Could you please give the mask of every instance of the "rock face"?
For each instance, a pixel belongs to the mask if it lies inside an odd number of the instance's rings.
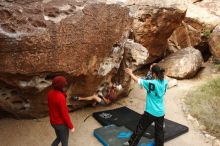
[[[201,38],[202,24],[201,26],[198,22],[196,26],[195,24],[194,26],[188,22],[188,23],[183,21],[181,26],[176,29],[171,36],[168,41],[169,41],[169,48],[170,52],[174,53],[180,49],[185,48],[191,46],[195,46],[200,45],[198,44],[202,42]]]
[[[133,70],[139,69],[141,67],[146,64],[147,60],[149,56],[148,50],[140,44],[138,43],[136,43],[132,40],[127,40],[124,45],[125,51],[126,64]]]
[[[212,53],[216,60],[217,59],[219,62],[220,60],[220,25],[218,25],[213,31],[210,37],[209,41],[210,49]]]
[[[189,47],[178,51],[177,52],[170,55],[159,63],[160,66],[165,69],[166,73],[167,76],[179,79],[191,78],[192,77],[195,75],[201,66],[203,62],[203,59],[201,54],[200,51],[197,50],[191,47]]]
[[[211,26],[215,26],[220,22],[219,17],[220,19],[220,11],[219,9],[220,5],[220,1],[218,0],[202,0],[190,5],[191,7],[187,8],[189,9],[189,13],[188,13],[187,17],[196,18],[198,21],[203,22],[206,24],[209,24]]]
[[[112,3],[112,2],[117,3],[121,3],[130,9],[129,14],[134,18],[133,23],[132,30],[129,37],[130,39],[134,39],[135,42],[139,43],[148,49],[149,55],[147,62],[148,64],[154,62],[154,61],[163,58],[166,53],[168,46],[167,40],[175,29],[178,27],[184,18],[186,13],[188,0],[163,0],[165,1],[157,0],[102,0]]]
[[[129,15],[129,9],[115,4],[108,4],[93,1],[92,3],[79,2],[75,1],[35,1],[28,3],[24,1],[2,1],[0,8],[0,77],[1,82],[0,95],[0,108],[9,112],[15,115],[30,117],[39,117],[47,114],[47,92],[50,88],[51,82],[51,77],[57,74],[61,74],[67,77],[70,84],[71,90],[70,94],[85,96],[93,94],[100,83],[105,80],[110,80],[116,75],[122,59],[124,50],[120,45],[124,38],[125,34],[130,28],[132,20]]]
[[[181,26],[176,29],[168,40],[169,47],[168,52],[171,53],[175,52],[181,49],[188,47],[193,47],[199,50],[202,54],[205,61],[209,60],[208,59],[211,55],[208,43],[208,40],[212,31],[211,28],[207,28],[197,21],[192,19],[185,18],[182,22]]]
[[[134,16],[135,18],[133,24],[133,33],[135,41],[141,44],[145,47],[148,48],[149,53],[149,57],[147,61],[147,63],[151,63],[158,59],[159,58],[163,57],[168,47],[167,39],[170,37],[173,32],[179,25],[181,23],[185,16],[185,9],[180,9],[166,8],[158,9],[150,7],[142,6],[144,7],[138,7],[138,11],[135,11]]]
[[[127,91],[130,80],[124,73],[123,69],[129,65],[134,69],[141,67],[144,63],[150,63],[164,56],[168,47],[167,40],[184,18],[187,9],[177,5],[172,5],[177,1],[171,0],[166,0],[170,2],[137,0],[139,1],[128,0],[42,0],[2,0],[0,6],[0,110],[9,113],[14,116],[23,117],[41,117],[47,115],[47,93],[51,88],[51,80],[54,75],[64,75],[69,81],[68,95],[88,96],[93,94],[101,83],[110,81],[119,82],[123,87]],[[85,103],[72,102],[74,109],[82,107]],[[133,39],[135,42],[125,42],[128,38]]]
[[[13,15],[10,23],[8,24],[3,21],[1,25],[1,49],[1,53],[4,53],[4,58],[1,58],[1,72],[9,72],[13,74],[19,73],[22,74],[28,74],[38,72],[44,72],[49,70],[53,72],[57,72],[64,71],[72,74],[77,75],[77,72],[87,74],[88,70],[92,69],[91,73],[99,69],[99,64],[103,62],[103,58],[109,57],[112,52],[112,48],[113,44],[120,40],[125,30],[129,28],[130,20],[129,22],[128,9],[116,5],[92,4],[71,6],[70,2],[66,5],[63,1],[62,4],[50,2],[42,6],[36,2],[39,6],[38,11],[42,9],[45,11],[41,12],[28,12],[29,9],[24,7],[19,9],[15,9],[4,7],[2,11]],[[19,25],[17,20],[19,15],[23,15],[25,20],[26,20],[23,25]],[[43,25],[37,26],[35,22],[38,22]],[[98,66],[93,66],[94,59]],[[23,11],[16,15],[15,11]],[[38,20],[33,21],[34,17]],[[101,49],[103,48],[110,48],[108,49]],[[16,52],[23,52],[22,54]],[[10,27],[10,32],[8,27]]]
[[[208,40],[212,31],[216,25],[220,23],[220,12],[217,10],[220,6],[220,1],[216,0],[205,0],[199,1],[193,0],[192,2],[188,2],[187,7],[187,11],[186,16],[182,23],[180,27],[177,28],[169,39],[169,50],[170,52],[174,52],[180,49],[188,47],[193,47],[199,49],[202,53],[203,57],[205,61],[209,58],[211,54],[209,49]]]

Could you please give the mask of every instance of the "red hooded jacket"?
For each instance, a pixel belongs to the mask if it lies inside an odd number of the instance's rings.
[[[58,90],[50,90],[48,94],[48,105],[49,109],[50,123],[53,125],[66,124],[70,130],[71,129],[74,127],[69,116],[68,107],[67,109],[66,100],[65,94]]]

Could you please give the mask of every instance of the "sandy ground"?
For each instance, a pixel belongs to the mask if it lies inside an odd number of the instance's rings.
[[[37,120],[26,120],[4,119],[0,119],[0,146],[49,146],[54,138],[55,137],[53,129],[50,126],[48,118],[44,118]],[[187,95],[188,91],[199,85],[207,79],[195,79],[193,80],[187,80],[179,81],[177,86],[172,88],[168,90],[165,98],[166,106],[166,118],[185,125],[189,126],[189,132],[174,139],[165,143],[165,146],[212,146],[211,141],[204,136],[197,127],[194,127],[190,121],[188,121],[182,109],[183,101],[182,103],[182,98]],[[133,89],[131,93],[127,99],[123,99],[112,105],[108,107],[85,108],[70,114],[76,129],[76,132],[70,135],[69,146],[102,146],[96,139],[93,135],[93,130],[96,128],[101,127],[101,125],[95,121],[93,117],[89,117],[84,123],[84,119],[89,115],[96,111],[106,110],[118,107],[124,105],[140,113],[144,112],[145,102],[145,93],[144,89],[139,88],[136,84],[133,84]]]

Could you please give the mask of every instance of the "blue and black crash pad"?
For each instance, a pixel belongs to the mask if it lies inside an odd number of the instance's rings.
[[[134,131],[135,130],[139,120],[141,116],[140,114],[126,107],[121,107],[116,109],[104,111],[93,113],[93,116],[101,125],[106,126],[110,125],[123,126],[132,131]],[[167,141],[177,137],[187,132],[188,132],[188,127],[167,119],[165,119],[165,126],[164,131],[165,131],[164,135],[165,141]],[[152,124],[146,131],[144,135],[144,137],[151,139],[155,138],[154,137],[154,127]]]
[[[132,133],[132,131],[123,126],[117,127],[119,126],[114,125],[110,125],[108,126],[107,126],[100,128],[94,130],[94,136],[105,146],[123,146],[123,143],[127,142]],[[142,137],[138,145],[139,146],[152,146],[154,145],[154,141],[145,137]]]

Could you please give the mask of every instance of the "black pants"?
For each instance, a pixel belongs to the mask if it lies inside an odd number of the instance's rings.
[[[51,146],[58,146],[61,141],[62,146],[68,146],[69,133],[69,129],[68,129],[67,125],[52,125],[52,126],[54,129],[57,137],[56,138],[53,142]]]
[[[140,119],[136,129],[128,141],[130,146],[137,146],[141,138],[145,132],[146,130],[152,123],[153,121],[155,124],[155,146],[164,146],[164,129],[163,131],[164,116],[160,117],[156,117],[146,112],[145,112]]]

